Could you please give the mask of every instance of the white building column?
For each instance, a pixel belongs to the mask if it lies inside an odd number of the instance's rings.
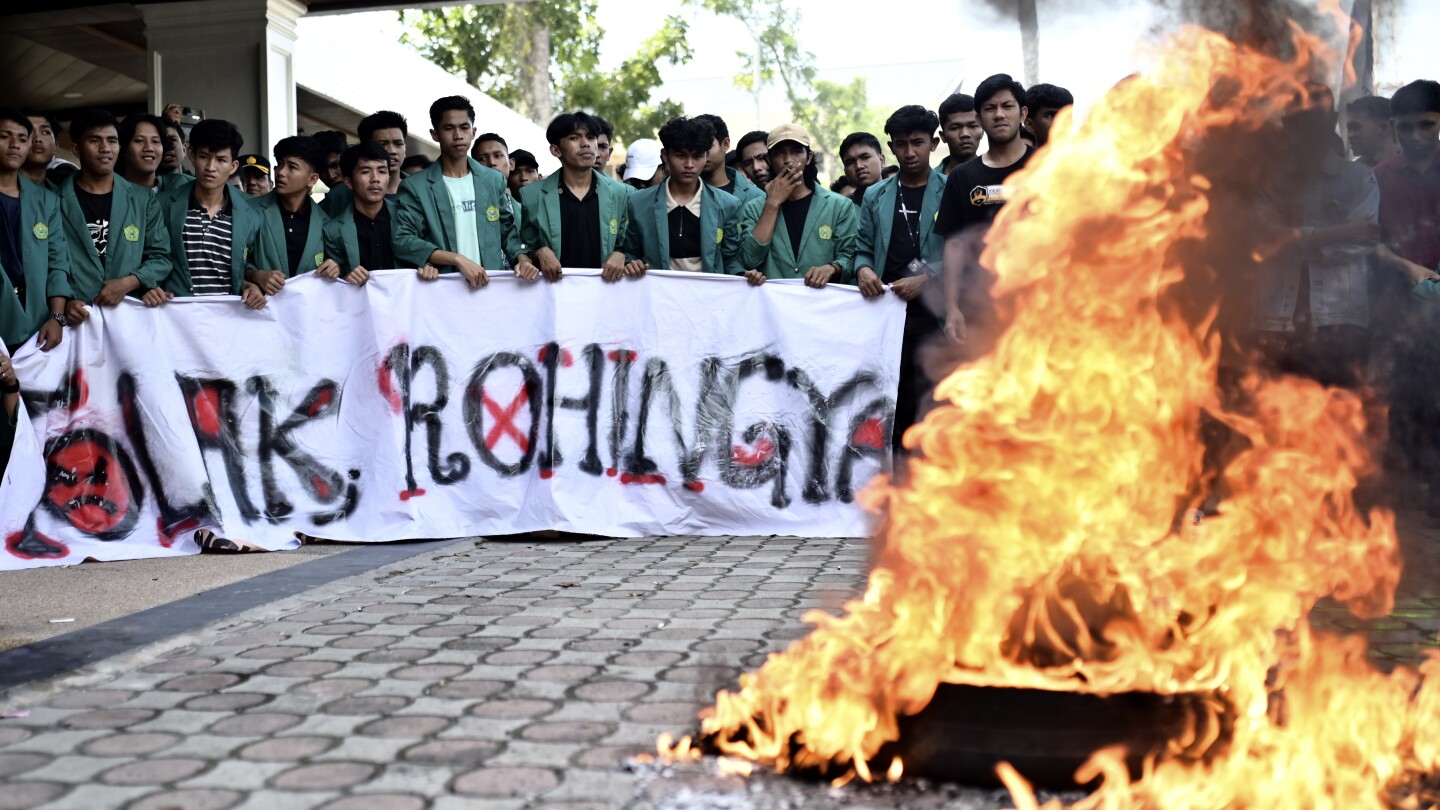
[[[146,26],[150,110],[158,113],[171,103],[203,110],[207,118],[220,118],[237,124],[245,141],[244,152],[269,154],[276,141],[296,133],[297,123],[294,60],[297,21],[307,8],[294,0],[190,0],[186,2],[138,5]]]

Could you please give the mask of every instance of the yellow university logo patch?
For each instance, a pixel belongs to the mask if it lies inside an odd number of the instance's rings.
[[[618,235],[618,221],[613,218],[609,222],[609,230],[611,235]]]
[[[315,253],[313,258],[315,265],[317,268],[324,263],[324,255],[323,251]]]
[[[33,227],[32,232],[37,239],[44,240],[48,239],[48,227],[44,222],[39,222]]]
[[[486,217],[488,222],[497,222],[500,217],[499,209],[495,206],[492,205],[486,208]]]
[[[123,234],[125,239],[130,242],[138,242],[140,234],[138,227],[132,224],[126,226],[123,230]]]
[[[724,239],[724,231],[723,227],[721,227],[716,229],[715,242],[717,244],[721,244]]]
[[[827,225],[821,225],[818,230],[818,235],[821,240],[830,240],[833,235],[833,230],[831,226]]]

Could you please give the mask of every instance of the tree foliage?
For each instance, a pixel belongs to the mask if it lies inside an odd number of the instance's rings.
[[[702,7],[716,14],[737,20],[743,24],[753,43],[753,48],[736,50],[740,66],[733,79],[737,87],[756,94],[764,86],[777,85],[784,91],[793,118],[811,133],[825,173],[833,177],[838,171],[839,161],[836,150],[846,134],[876,125],[876,114],[867,105],[866,79],[856,78],[847,85],[818,79],[814,54],[802,47],[794,32],[801,30],[801,13],[788,10],[782,0],[684,0],[688,4]],[[884,139],[880,131],[869,129],[873,133]]]
[[[604,32],[596,20],[597,0],[532,0],[528,2],[461,6],[400,12],[408,30],[403,38],[431,60],[501,102],[543,125],[553,107],[588,109],[611,121],[620,137],[649,137],[663,121],[679,113],[680,105],[669,99],[652,101],[653,92],[662,82],[660,64],[683,64],[692,57],[685,20],[667,16],[660,29],[614,71],[601,71],[598,60]],[[537,61],[548,64],[547,76],[527,75],[537,69]],[[536,49],[549,49],[548,59]],[[554,97],[537,98],[548,90]]]

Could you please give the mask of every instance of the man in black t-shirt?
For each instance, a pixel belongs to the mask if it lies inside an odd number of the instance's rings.
[[[945,333],[955,343],[966,343],[966,319],[962,306],[967,265],[979,255],[978,247],[983,241],[983,234],[1013,192],[1007,185],[1008,177],[1027,163],[1032,151],[1018,136],[1026,115],[1024,86],[1006,74],[997,74],[982,81],[975,91],[975,105],[989,145],[987,152],[956,168],[949,174],[939,209],[936,229],[946,240],[944,252]]]

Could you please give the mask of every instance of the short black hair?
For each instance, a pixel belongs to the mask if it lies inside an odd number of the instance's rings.
[[[1408,84],[1396,91],[1391,100],[1391,115],[1397,117],[1403,115],[1436,112],[1440,112],[1440,83],[1433,80],[1418,80]]]
[[[1026,92],[1022,84],[1014,79],[1008,74],[994,74],[987,78],[977,86],[974,96],[974,103],[977,110],[981,108],[992,98],[999,93],[1008,90],[1013,94],[1019,106],[1028,108]]]
[[[285,138],[276,143],[274,150],[274,156],[277,166],[287,158],[294,157],[304,161],[316,174],[324,174],[328,163],[328,152],[310,136],[299,135]]]
[[[895,111],[886,121],[884,128],[885,133],[892,138],[903,136],[918,132],[922,132],[929,137],[933,137],[939,127],[939,119],[937,114],[919,105],[906,105]]]
[[[122,147],[132,140],[139,125],[143,123],[149,123],[155,128],[163,143],[164,152],[171,152],[171,145],[166,134],[164,119],[149,113],[133,113],[125,118],[119,125],[118,130],[119,137]]]
[[[161,120],[167,130],[173,130],[180,135],[180,142],[183,144],[187,142],[187,138],[184,128],[177,122],[171,119],[162,117]],[[167,135],[167,141],[169,140]]]
[[[344,133],[332,130],[325,130],[313,133],[312,137],[325,152],[328,158],[328,154],[342,154],[348,146],[348,141]]]
[[[866,132],[856,132],[847,135],[842,142],[838,153],[842,159],[849,150],[857,146],[870,146],[875,152],[877,156],[881,156],[883,162],[883,153],[879,140],[873,134]]]
[[[1346,111],[1348,115],[1366,117],[1381,121],[1387,121],[1392,117],[1390,99],[1384,97],[1371,95],[1358,98],[1346,105]]]
[[[959,93],[954,93],[941,102],[938,109],[938,117],[942,123],[952,115],[959,113],[967,113],[976,111],[975,98],[969,94]]]
[[[438,128],[441,120],[446,112],[458,110],[466,112],[471,123],[474,123],[476,116],[474,108],[468,98],[456,95],[439,98],[428,109],[432,128]]]
[[[48,111],[33,107],[20,108],[20,113],[29,118],[44,118],[54,135],[58,136],[62,131],[58,120]]]
[[[693,117],[708,121],[712,126],[715,132],[716,140],[724,142],[730,138],[728,127],[723,119],[717,115],[711,114],[700,114]]]
[[[552,145],[558,145],[563,139],[582,130],[592,137],[598,137],[600,133],[600,127],[598,121],[591,115],[583,111],[563,112],[555,117],[546,128],[546,141]]]
[[[899,173],[900,169],[898,165],[887,165],[882,168],[882,178],[889,178]]]
[[[850,188],[855,186],[854,182],[847,176],[842,174],[830,185],[829,190],[838,193],[846,188]]]
[[[229,148],[232,152],[232,158],[238,158],[243,147],[243,137],[235,124],[221,119],[206,119],[195,124],[190,133],[189,146],[193,149],[205,149],[213,153]]]
[[[538,162],[532,153],[523,149],[517,149],[510,152],[510,158],[512,165],[512,171],[523,168],[530,168],[538,171],[539,167]]]
[[[1041,110],[1048,109],[1058,110],[1074,105],[1074,98],[1069,90],[1052,84],[1043,83],[1033,85],[1026,90],[1022,104],[1037,113]]]
[[[508,144],[503,137],[496,133],[492,132],[487,132],[475,138],[474,143],[476,144],[487,141],[492,141],[501,143],[506,149],[508,153],[509,148]]]
[[[669,152],[683,151],[688,153],[707,154],[716,140],[715,130],[710,121],[702,117],[690,117],[680,116],[665,123],[660,129],[658,135],[663,147]]]
[[[78,111],[71,120],[69,128],[69,136],[72,143],[78,145],[90,131],[108,126],[115,127],[118,135],[119,121],[113,114],[106,110],[90,108]]]
[[[768,133],[760,130],[754,130],[746,133],[739,141],[736,147],[736,153],[743,153],[745,149],[757,142],[764,144],[768,138]]]
[[[382,110],[371,114],[362,119],[358,124],[357,131],[360,141],[371,141],[375,131],[383,129],[397,128],[402,132],[402,136],[408,136],[408,126],[405,118],[397,112]]]
[[[28,136],[33,136],[34,132],[34,126],[30,121],[28,116],[19,109],[10,107],[0,107],[0,121],[11,121],[22,127]]]
[[[389,156],[385,149],[375,142],[368,140],[348,147],[341,153],[340,162],[342,176],[350,179],[361,160],[379,161],[388,167],[389,163]],[[279,147],[277,143],[277,159],[279,156]],[[406,160],[407,164],[410,158]]]
[[[418,167],[423,170],[431,166],[433,162],[430,158],[422,154],[408,155],[399,168],[403,171],[412,167]],[[342,156],[342,171],[343,169],[343,154]]]
[[[599,131],[596,136],[603,135],[614,141],[615,133],[613,125],[604,118],[597,114],[593,114],[592,117],[598,125]]]

